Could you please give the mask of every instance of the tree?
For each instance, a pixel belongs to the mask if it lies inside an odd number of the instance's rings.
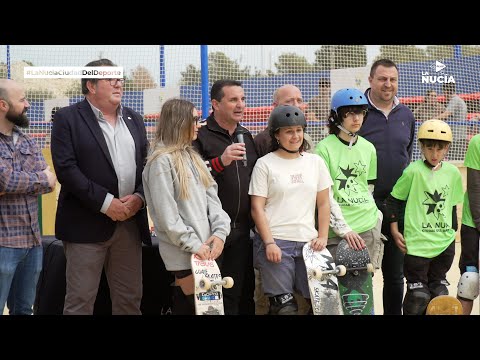
[[[309,63],[305,57],[294,53],[282,53],[279,57],[277,63],[276,61],[275,66],[279,74],[304,73],[313,72],[313,66]]]
[[[428,45],[425,51],[427,55],[430,60],[437,60],[449,58],[453,57],[454,53],[453,46],[451,45]]]
[[[25,96],[28,100],[29,101],[39,101],[48,99],[52,99],[56,97],[53,91],[49,89],[44,88],[42,89],[26,89],[25,92]]]
[[[323,45],[321,48],[315,51],[314,71],[348,68],[355,67],[364,67],[367,63],[367,59],[366,46],[362,45]]]
[[[147,68],[139,64],[135,69],[130,72],[130,77],[125,77],[125,90],[130,90],[141,91],[145,89],[153,89],[157,87],[157,85],[153,77]]]
[[[201,82],[201,70],[197,69],[194,65],[190,64],[189,64],[186,69],[186,70],[181,72],[181,85],[191,85],[200,84]]]
[[[0,62],[0,79],[6,79],[7,77],[7,67],[6,63],[2,62]]]
[[[250,67],[241,68],[237,61],[232,60],[222,52],[213,52],[209,54],[208,58],[209,74],[209,82],[212,83],[216,81],[221,79],[228,78],[239,80],[245,79],[250,77]]]
[[[82,94],[81,83],[81,79],[75,79],[79,81],[77,81],[73,82],[70,86],[68,86],[64,93],[64,95],[68,97],[80,96],[84,95]]]
[[[241,68],[237,61],[232,60],[222,52],[213,52],[208,55],[209,78],[209,82],[212,83],[218,80],[228,78],[239,80],[251,77],[250,72],[250,67],[248,66]],[[189,64],[185,71],[181,72],[182,78],[180,81],[182,85],[191,85],[200,84],[201,80],[201,70],[196,68],[193,64]]]
[[[425,50],[421,48],[417,47],[413,45],[380,45],[380,54],[374,59],[376,60],[386,58],[391,60],[397,64],[400,63],[415,61],[424,61],[429,60]]]
[[[469,56],[480,55],[480,46],[476,45],[462,45],[462,56]]]

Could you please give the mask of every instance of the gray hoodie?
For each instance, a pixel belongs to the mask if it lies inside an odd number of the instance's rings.
[[[224,241],[230,232],[230,219],[228,215],[223,209],[217,194],[217,186],[215,182],[207,190],[203,185],[195,168],[191,162],[190,168],[191,172],[188,186],[189,198],[185,200],[179,200],[179,183],[170,154],[163,154],[146,165],[143,172],[143,183],[145,196],[149,212],[154,224],[159,241],[159,248],[160,254],[168,271],[186,270],[191,268],[190,261],[191,254],[197,252],[202,244],[211,236],[215,235]]]

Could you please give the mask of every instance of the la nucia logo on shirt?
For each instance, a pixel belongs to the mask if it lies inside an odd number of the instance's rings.
[[[366,165],[359,161],[358,163],[354,163],[352,168],[348,163],[346,168],[342,168],[340,165],[335,179],[339,182],[338,190],[344,190],[349,197],[351,192],[357,193],[358,191],[356,187],[359,183],[354,179],[360,176],[364,173],[366,173]]]

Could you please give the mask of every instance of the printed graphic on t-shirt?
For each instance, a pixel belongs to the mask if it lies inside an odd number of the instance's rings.
[[[304,183],[302,173],[298,173],[300,174],[294,174],[290,175],[291,177],[291,184],[300,183]]]
[[[355,179],[362,174],[367,172],[365,170],[366,166],[360,160],[358,163],[354,163],[354,168],[351,168],[349,163],[345,169],[340,166],[335,180],[339,182],[338,190],[344,190],[348,196],[353,192],[358,193],[357,187],[358,183]]]
[[[433,213],[438,220],[440,216],[445,217],[443,211],[445,208],[445,202],[447,195],[448,185],[444,186],[441,193],[436,190],[432,193],[428,192],[429,191],[424,191],[426,198],[422,203],[427,206],[426,215]]]

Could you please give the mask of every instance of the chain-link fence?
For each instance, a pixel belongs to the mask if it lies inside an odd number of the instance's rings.
[[[94,59],[107,58],[124,67],[125,79],[123,103],[144,115],[148,135],[151,139],[161,105],[167,97],[180,96],[193,102],[200,111],[204,97],[209,99],[209,93],[202,93],[202,82],[208,82],[207,90],[217,79],[228,78],[242,81],[245,90],[247,107],[243,123],[254,135],[264,128],[271,110],[273,91],[284,84],[292,84],[300,87],[309,115],[308,131],[316,143],[326,135],[326,125],[331,95],[341,87],[357,87],[363,91],[369,87],[368,78],[371,64],[378,58],[388,58],[396,62],[399,68],[399,99],[414,111],[418,125],[424,120],[436,115],[448,106],[451,96],[445,96],[442,85],[446,83],[455,83],[456,104],[467,108],[452,114],[447,120],[454,132],[454,142],[449,154],[449,160],[463,161],[467,144],[472,135],[478,133],[480,108],[480,46],[432,45],[425,46],[403,45],[238,45],[208,45],[208,74],[202,70],[200,45],[159,45],[123,46],[119,45],[91,46],[32,46],[0,45],[0,78],[12,78],[24,84],[31,107],[29,111],[31,125],[27,132],[36,137],[41,146],[49,146],[52,113],[57,108],[74,103],[82,99],[79,79],[24,79],[23,70],[24,66],[83,66]],[[413,154],[415,159],[421,156],[416,146]]]

